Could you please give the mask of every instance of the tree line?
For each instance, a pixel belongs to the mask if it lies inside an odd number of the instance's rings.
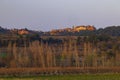
[[[1,47],[0,52],[0,67],[12,68],[35,67],[43,68],[58,67],[111,67],[120,66],[120,58],[119,60],[120,54],[120,37],[101,36],[101,35],[99,36],[80,36],[76,38],[72,38],[60,39],[62,40],[52,38],[40,40],[40,41],[38,40],[30,42],[29,41],[29,46],[26,44],[22,44],[25,45],[21,47],[16,44],[18,43],[14,43],[8,42],[10,43],[6,46],[8,47]],[[25,41],[24,43],[26,43]]]

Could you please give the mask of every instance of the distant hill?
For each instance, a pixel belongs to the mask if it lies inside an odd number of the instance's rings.
[[[16,35],[31,35],[46,36],[61,36],[59,35],[66,36],[72,35],[75,36],[82,36],[97,35],[101,35],[116,36],[120,36],[120,26],[110,26],[103,28],[96,29],[94,26],[87,25],[89,26],[75,26],[71,28],[66,28],[62,29],[52,30],[47,32],[39,31],[30,30],[26,28],[22,29],[8,29],[0,27],[0,33],[1,35],[8,34],[10,35],[11,34],[15,36]]]
[[[0,34],[7,34],[8,33],[9,35],[10,31],[9,29],[2,28],[0,25]]]
[[[69,29],[71,28],[61,29],[60,29],[52,31],[46,32],[46,35],[55,35],[53,36],[57,35],[55,36],[59,35],[63,35],[61,36],[67,35],[80,36],[84,36],[97,35],[102,35],[115,36],[120,36],[120,26],[110,26],[103,28],[95,29],[97,28],[93,27],[89,28],[92,30],[86,29],[87,28],[83,26],[81,27],[82,26],[77,26],[78,29],[82,29],[77,31],[76,29],[76,31],[72,30]]]
[[[113,36],[120,36],[120,26],[110,26],[105,28],[103,28],[105,29],[101,28],[96,31],[96,34],[101,34],[102,35],[103,34]]]
[[[38,31],[30,30],[26,28],[22,29],[10,29],[2,28],[0,25],[0,34],[17,34],[21,35],[28,34],[37,34],[42,35],[44,33],[42,31]]]

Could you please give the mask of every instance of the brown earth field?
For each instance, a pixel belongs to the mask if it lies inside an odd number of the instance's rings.
[[[120,68],[118,67],[59,67],[55,68],[0,68],[0,76],[29,76],[44,75],[57,75],[72,74],[97,74],[101,73],[99,74],[104,73],[120,73]]]

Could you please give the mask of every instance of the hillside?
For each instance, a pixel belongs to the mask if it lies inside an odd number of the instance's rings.
[[[0,25],[0,34],[7,34],[8,33],[9,35],[10,31],[9,29],[2,28]]]

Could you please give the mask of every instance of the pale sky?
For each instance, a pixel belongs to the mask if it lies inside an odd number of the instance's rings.
[[[4,27],[5,28],[27,28],[29,29],[47,31],[53,29],[57,29],[66,27],[70,27],[80,25],[93,25],[97,28],[101,28],[114,25],[120,25],[120,0],[0,0],[0,26]]]

